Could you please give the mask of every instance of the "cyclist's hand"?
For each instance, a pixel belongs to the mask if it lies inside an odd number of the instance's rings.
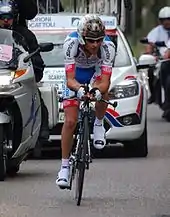
[[[82,85],[77,92],[77,96],[80,100],[81,99],[85,96],[86,92],[85,94],[85,89]]]
[[[91,97],[97,99],[95,100],[100,101],[102,99],[102,95],[99,89],[97,88],[92,88],[90,91],[90,93]]]

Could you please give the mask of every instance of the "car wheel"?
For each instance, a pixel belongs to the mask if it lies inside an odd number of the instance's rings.
[[[145,122],[145,127],[143,132],[141,136],[137,139],[130,141],[125,142],[124,145],[125,151],[127,155],[132,154],[136,157],[147,157],[148,153],[148,147],[147,130],[147,122]]]

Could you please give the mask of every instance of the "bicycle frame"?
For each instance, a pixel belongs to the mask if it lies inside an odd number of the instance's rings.
[[[74,152],[73,155],[70,156],[70,165],[73,169],[71,175],[72,176],[70,180],[70,187],[69,189],[71,190],[72,179],[73,180],[75,176],[75,169],[77,168],[74,168],[77,161],[81,160],[83,159],[77,159],[79,158],[78,153],[79,149],[82,144],[82,141],[79,140],[83,138],[79,136],[82,135],[84,131],[83,122],[84,124],[84,118],[87,117],[89,123],[92,123],[92,119],[91,115],[92,109],[90,106],[90,99],[88,98],[82,102],[82,104],[80,103],[79,117],[78,121],[77,128],[75,135],[74,142],[75,140],[73,147]],[[89,135],[88,142],[87,146],[88,145],[87,149],[88,151],[86,154],[86,169],[89,169],[89,163],[91,163],[91,152],[90,145],[91,141],[90,132]]]
[[[84,130],[83,123],[84,125],[84,118],[87,117],[88,119],[88,123],[91,124],[92,122],[92,118],[91,114],[92,112],[92,108],[90,106],[90,100],[86,99],[80,107],[79,116],[78,127],[78,131],[76,136],[79,136],[83,134]],[[86,169],[89,169],[89,164],[87,163],[90,163],[90,159],[91,155],[90,147],[91,139],[90,133],[89,131],[88,146],[88,152],[86,158],[87,156],[86,163],[86,167],[87,165]],[[80,144],[82,144],[82,141],[80,141]]]

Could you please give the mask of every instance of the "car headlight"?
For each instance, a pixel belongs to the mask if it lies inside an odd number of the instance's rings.
[[[6,92],[11,91],[15,89],[20,87],[20,84],[18,83],[12,83],[12,79],[11,75],[0,75],[0,92]]]
[[[135,81],[133,81],[127,84],[123,83],[125,84],[120,84],[113,87],[109,93],[109,98],[112,99],[119,99],[131,97],[135,96],[139,94],[139,86],[137,82]]]

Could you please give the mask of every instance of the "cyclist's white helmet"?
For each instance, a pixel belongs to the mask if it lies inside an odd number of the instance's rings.
[[[85,43],[85,38],[89,39],[93,39],[95,40],[104,38],[105,34],[105,26],[99,16],[92,14],[87,14],[80,20],[77,28],[77,32],[79,37],[79,42],[84,45]]]
[[[170,7],[166,6],[167,7],[163,7],[162,10],[161,8],[158,15],[159,19],[165,19],[170,18]]]

